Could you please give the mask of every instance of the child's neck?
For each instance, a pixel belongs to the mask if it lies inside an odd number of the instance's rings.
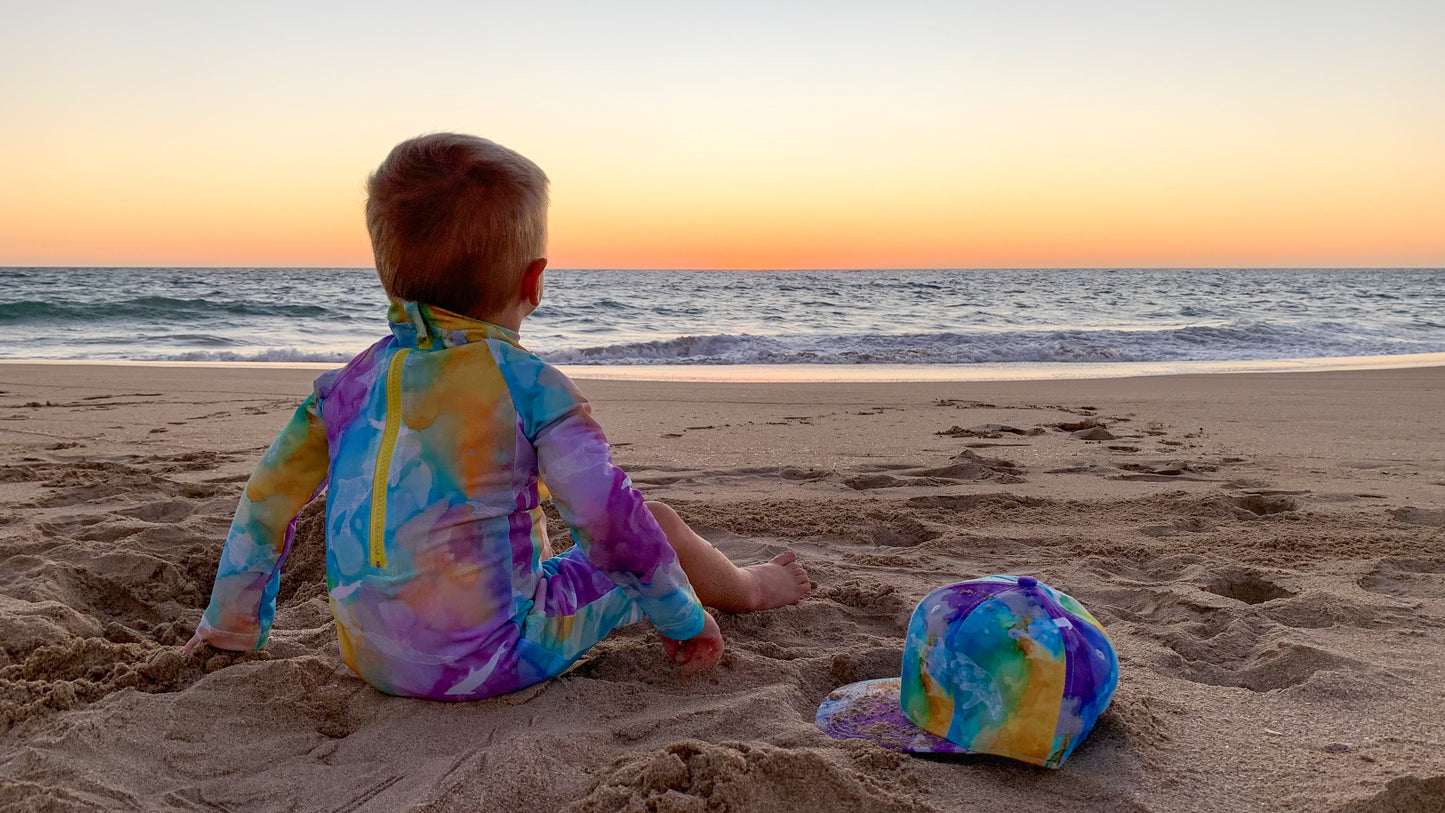
[[[488,316],[481,316],[474,314],[468,314],[470,317],[502,327],[519,334],[523,320],[533,309],[529,302],[522,300],[500,312],[493,313]]]

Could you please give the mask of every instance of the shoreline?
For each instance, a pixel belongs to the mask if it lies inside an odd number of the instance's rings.
[[[1035,362],[959,364],[796,364],[638,365],[557,365],[567,376],[579,380],[605,380],[651,382],[787,383],[852,383],[977,382],[1099,380],[1188,375],[1219,375],[1408,369],[1445,366],[1445,352],[1437,353],[1257,360],[1234,360],[1171,362],[1085,362],[1069,363]],[[175,361],[154,360],[22,359],[0,359],[0,366],[158,368],[214,370],[326,370],[341,366],[343,362]]]

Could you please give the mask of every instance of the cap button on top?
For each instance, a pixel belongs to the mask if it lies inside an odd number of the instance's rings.
[[[1037,586],[1038,583],[1036,578],[1028,576],[1020,576],[1017,582],[1020,587],[1030,588]]]

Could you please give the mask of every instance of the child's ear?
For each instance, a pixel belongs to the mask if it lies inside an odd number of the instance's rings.
[[[527,266],[522,279],[522,295],[534,308],[540,305],[543,289],[543,273],[547,264],[547,258],[540,258],[533,261]]]

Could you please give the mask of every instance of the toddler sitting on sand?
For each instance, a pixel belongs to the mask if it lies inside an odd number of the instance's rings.
[[[508,692],[557,676],[613,629],[647,616],[662,637],[666,653],[688,673],[714,665],[723,650],[721,632],[703,604],[736,613],[796,603],[810,589],[806,573],[790,551],[763,564],[739,569],[663,504],[645,501],[610,459],[608,442],[573,383],[518,344],[519,325],[542,301],[547,231],[547,177],[533,162],[484,138],[438,133],[401,143],[369,179],[366,212],[379,277],[391,297],[389,335],[340,369],[322,375],[249,479],[226,541],[209,605],[186,651],[205,643],[222,649],[247,650],[264,646],[274,617],[279,575],[300,509],[325,487],[327,584],[343,659],[364,680],[386,693],[449,700],[477,699]],[[549,492],[577,544],[557,557],[549,548],[541,502]]]

